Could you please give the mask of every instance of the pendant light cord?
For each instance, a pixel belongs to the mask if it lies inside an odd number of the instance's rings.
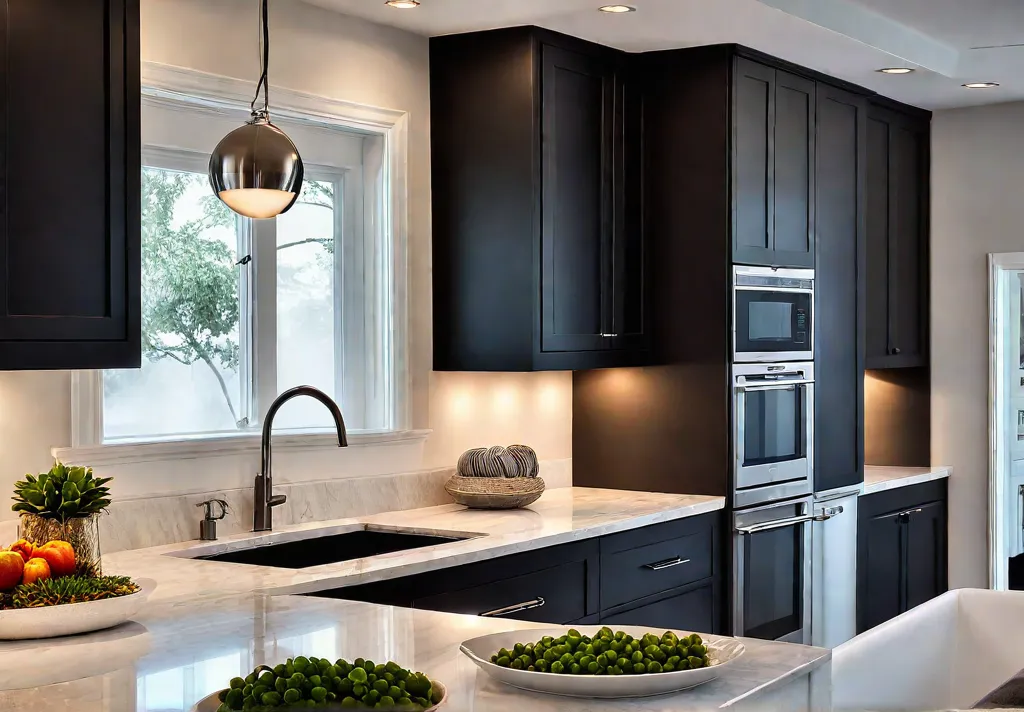
[[[269,108],[269,84],[268,77],[269,55],[269,34],[268,11],[268,0],[261,0],[260,26],[261,74],[256,88],[256,92],[251,104],[252,121],[270,121]],[[256,106],[259,99],[261,88],[263,93],[263,106],[260,110]]]

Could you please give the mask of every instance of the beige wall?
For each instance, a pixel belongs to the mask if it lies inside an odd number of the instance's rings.
[[[950,554],[949,582],[951,587],[987,587],[988,445],[988,300],[987,253],[1024,251],[1024,102],[937,112],[933,121],[932,190],[932,307],[932,463],[951,465],[949,538]]]
[[[423,449],[400,448],[403,458],[389,457],[384,449],[379,454],[338,452],[332,471],[342,476],[452,465],[461,451],[472,446],[521,442],[535,446],[542,460],[571,457],[571,374],[431,374],[429,119],[428,50],[426,38],[329,12],[294,0],[271,1],[272,58],[270,75],[273,86],[409,112],[410,234],[410,323],[414,426],[435,430]],[[255,5],[248,0],[142,0],[142,59],[255,81],[258,72]],[[23,473],[48,468],[50,447],[70,445],[70,378],[68,373],[0,373],[0,500]],[[122,492],[135,497],[147,492],[173,492],[184,484],[144,463],[135,475],[131,468],[117,468]],[[219,463],[201,478],[212,489],[233,484],[218,477],[224,471],[249,472],[255,465],[249,457],[245,463]],[[325,479],[322,469],[316,473],[280,472],[286,481]],[[14,516],[0,506],[0,520]],[[193,460],[188,469],[193,472],[198,466]]]

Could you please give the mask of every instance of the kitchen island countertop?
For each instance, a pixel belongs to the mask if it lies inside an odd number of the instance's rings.
[[[746,639],[747,653],[713,682],[683,693],[652,698],[614,701],[575,700],[520,691],[489,680],[458,649],[463,640],[499,631],[551,627],[538,624],[285,594],[318,590],[432,570],[442,577],[447,567],[569,541],[603,535],[723,509],[724,498],[569,488],[551,490],[529,509],[500,512],[469,511],[453,505],[296,526],[267,535],[245,535],[211,543],[190,542],[104,556],[105,571],[157,579],[158,587],[148,606],[132,622],[109,631],[49,641],[0,642],[0,709],[33,712],[55,709],[93,711],[188,710],[198,700],[258,664],[279,662],[295,655],[393,660],[424,672],[448,685],[449,699],[443,712],[638,710],[762,709],[766,705],[795,710],[830,709],[830,651],[821,648]],[[301,539],[367,526],[384,528],[400,526],[427,532],[475,533],[478,538],[422,549],[297,570],[192,560],[186,556],[251,546],[253,537],[264,543]]]

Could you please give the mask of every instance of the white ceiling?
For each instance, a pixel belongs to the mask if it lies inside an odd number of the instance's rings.
[[[615,15],[597,12],[596,7],[611,0],[421,0],[422,6],[411,11],[387,7],[382,0],[306,0],[312,4],[430,36],[516,25],[533,24],[630,51],[643,51],[730,42],[736,42],[855,83],[917,106],[934,109],[1018,100],[1024,100],[1024,47],[1001,47],[1024,42],[1024,0],[623,0],[639,9],[634,13]],[[879,74],[874,70],[886,66],[915,66],[915,74],[898,76]],[[997,89],[967,90],[960,85],[969,81],[1000,81]],[[997,44],[997,49],[972,49]]]

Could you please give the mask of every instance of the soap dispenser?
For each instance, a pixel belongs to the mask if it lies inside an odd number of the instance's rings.
[[[217,539],[217,522],[225,517],[229,509],[228,505],[225,500],[217,499],[212,499],[200,503],[195,506],[200,507],[205,507],[205,514],[204,518],[200,523],[200,540],[207,541],[212,541]],[[219,508],[219,513],[215,516],[213,512],[215,506]]]

